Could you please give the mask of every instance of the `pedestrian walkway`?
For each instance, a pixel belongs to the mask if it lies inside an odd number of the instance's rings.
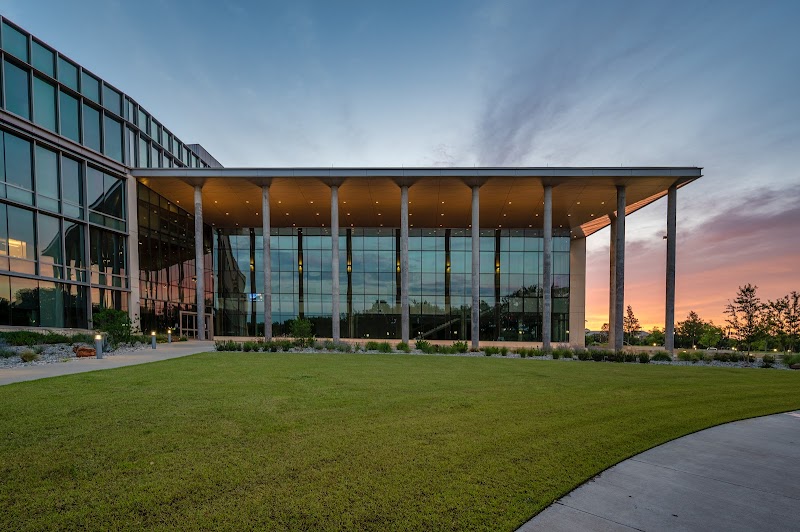
[[[800,411],[796,411],[726,424],[686,436],[644,452],[609,469],[556,502],[521,527],[519,531],[604,531],[657,530],[800,531]]]
[[[148,346],[137,350],[115,355],[107,355],[102,359],[92,358],[73,358],[67,362],[22,366],[0,369],[0,385],[51,377],[105,369],[115,368],[175,358],[214,350],[214,341],[189,341],[187,342],[174,342],[170,344],[158,344],[155,350]]]

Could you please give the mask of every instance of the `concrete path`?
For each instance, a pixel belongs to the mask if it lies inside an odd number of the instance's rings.
[[[91,371],[121,367],[180,357],[207,351],[214,351],[214,341],[188,341],[169,344],[158,344],[156,351],[149,347],[117,355],[106,355],[104,359],[88,358],[72,358],[69,362],[24,366],[0,369],[0,385],[51,377]]]
[[[656,530],[800,531],[800,411],[725,424],[683,437],[650,450],[618,464],[559,500],[521,527],[519,531],[605,531]]]

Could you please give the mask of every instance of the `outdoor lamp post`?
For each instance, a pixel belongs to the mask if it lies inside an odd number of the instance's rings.
[[[156,349],[156,333],[157,332],[153,331],[151,333],[151,345],[152,349]]]
[[[97,334],[94,336],[94,340],[96,355],[96,359],[103,359],[103,340],[101,334]]]
[[[169,328],[167,330],[167,343],[172,343],[172,330],[173,329]]]

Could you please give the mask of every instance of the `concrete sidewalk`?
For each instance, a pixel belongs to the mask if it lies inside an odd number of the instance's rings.
[[[117,355],[106,355],[104,359],[88,358],[74,358],[67,362],[38,365],[21,366],[12,368],[0,369],[0,385],[51,377],[127,366],[175,358],[214,350],[214,341],[189,341],[187,342],[175,342],[171,344],[158,344],[156,351],[149,347]]]
[[[644,452],[609,469],[553,504],[521,527],[519,531],[606,531],[655,530],[800,531],[800,411],[730,423],[689,435]]]

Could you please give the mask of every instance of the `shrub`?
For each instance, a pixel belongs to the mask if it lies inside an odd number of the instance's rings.
[[[680,351],[678,354],[678,360],[683,361],[691,361],[692,358],[690,353],[685,351]]]
[[[44,345],[35,345],[37,346],[33,346],[32,350],[38,355],[40,355],[43,353],[44,349]]]
[[[552,350],[553,357],[554,359],[561,358],[572,358],[572,350],[567,347],[558,347]]]
[[[492,352],[491,354],[488,350],[484,350],[484,356],[490,357],[491,355],[492,357]]]
[[[396,349],[401,352],[408,353],[412,350],[411,349],[408,343],[404,342],[401,342],[397,344]]]
[[[313,335],[313,326],[310,320],[302,318],[298,318],[291,321],[290,328],[290,335],[295,338],[295,341],[298,347],[307,347],[312,345],[314,336]]]
[[[242,344],[234,341],[215,341],[215,351],[240,351],[242,348]]]
[[[313,349],[316,350],[321,351],[325,350],[325,344],[322,342],[314,342],[309,346]]]
[[[421,351],[426,352],[426,349],[429,349],[431,344],[428,341],[424,340],[417,340],[415,343],[415,348]]]
[[[646,364],[650,362],[650,355],[646,352],[640,352],[638,355],[638,359],[639,363]]]
[[[242,350],[246,352],[251,352],[249,351],[257,352],[259,351],[261,346],[259,342],[253,341],[247,341],[242,344]]]
[[[8,359],[17,356],[17,352],[8,348],[2,347],[4,348],[0,348],[0,358]]]
[[[188,341],[188,337],[184,335],[180,335],[182,336],[179,336],[178,341],[182,342],[186,342]]]
[[[293,345],[292,341],[288,340],[282,340],[278,342],[280,348],[283,352],[287,352],[290,351],[293,346]]]
[[[337,346],[336,347],[336,343],[332,340],[326,340],[323,345],[324,349],[328,351],[335,351]]]
[[[562,354],[561,353],[559,349],[555,349],[551,351],[551,353],[552,359],[555,360],[560,359]]]
[[[469,346],[467,342],[463,341],[458,341],[453,343],[452,348],[454,354],[462,353],[466,353],[469,352]]]
[[[379,351],[380,347],[380,346],[379,342],[375,341],[367,341],[365,345],[365,350],[368,351]]]
[[[662,351],[656,351],[651,357],[651,361],[658,362],[671,362],[672,358],[668,352]]]
[[[577,352],[577,356],[580,361],[587,361],[591,359],[591,353],[587,350],[583,349],[585,350],[578,350]]]
[[[625,353],[623,354],[624,360],[624,362],[629,363],[633,363],[637,361],[637,355],[634,353]]]
[[[593,361],[597,362],[601,362],[604,360],[605,356],[605,352],[600,350],[592,350],[591,353],[591,357]]]
[[[800,363],[800,354],[793,354],[791,355],[784,355],[782,359],[783,363],[788,366]]]
[[[351,344],[344,342],[339,342],[335,344],[335,350],[339,352],[341,352],[348,353],[353,351],[353,347]]]
[[[392,345],[388,342],[380,342],[378,345],[378,351],[382,353],[392,353],[393,351]]]
[[[39,359],[39,355],[35,352],[27,349],[20,352],[19,355],[23,363],[24,362],[31,362],[35,361]]]
[[[495,355],[500,353],[500,349],[496,347],[486,347],[483,349],[486,356],[490,356]]]
[[[765,354],[762,358],[762,367],[765,368],[771,368],[775,363],[775,356],[770,354]]]
[[[6,331],[0,333],[0,341],[7,345],[22,346],[32,346],[41,344],[74,343],[80,342],[85,343],[90,343],[94,341],[92,335],[82,333],[78,333],[70,335],[52,332],[20,331]]]
[[[519,356],[522,358],[526,358],[527,354],[527,350],[525,349],[519,349],[515,351],[519,354]]]
[[[130,342],[133,332],[132,324],[128,313],[125,311],[106,308],[92,314],[93,320],[94,328],[99,331],[107,333],[109,338],[109,342],[113,345]]]

